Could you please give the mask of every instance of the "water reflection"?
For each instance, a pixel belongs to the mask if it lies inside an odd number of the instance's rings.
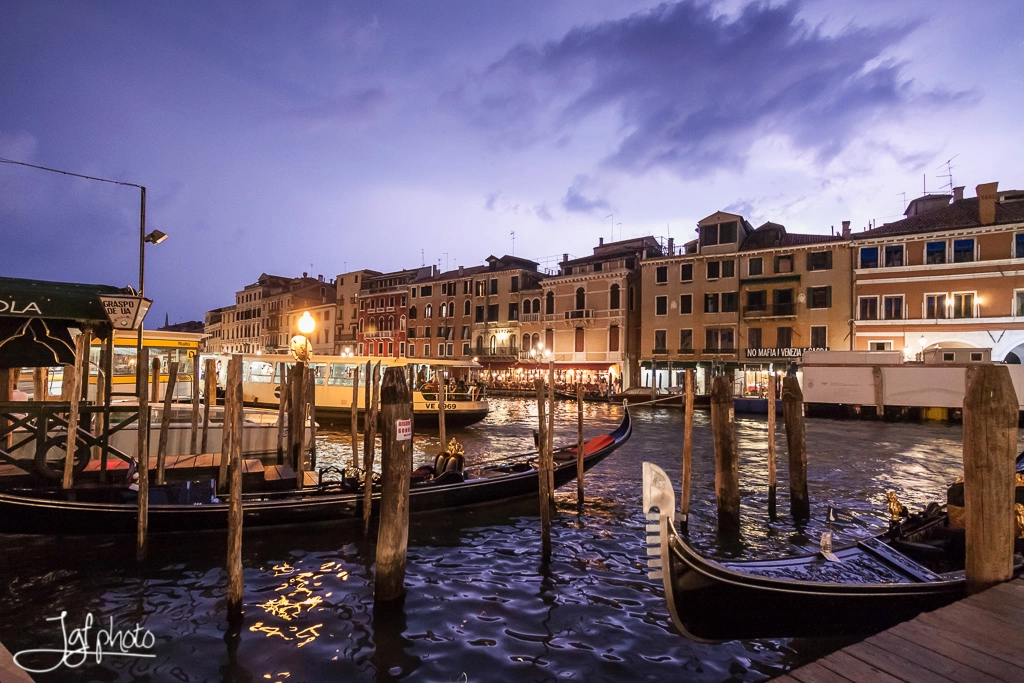
[[[39,681],[140,680],[382,680],[437,681],[571,678],[590,681],[653,680],[764,680],[840,646],[842,642],[807,640],[755,641],[708,645],[690,643],[673,631],[659,584],[646,578],[645,520],[641,510],[640,462],[650,460],[666,470],[680,489],[682,414],[678,409],[635,409],[633,439],[586,476],[584,510],[578,510],[575,483],[557,490],[550,562],[541,562],[538,501],[413,516],[410,528],[405,600],[399,611],[387,613],[373,602],[374,541],[363,538],[358,524],[247,530],[243,545],[245,624],[237,633],[225,629],[224,536],[217,534],[154,536],[144,565],[134,563],[132,539],[0,537],[0,641],[12,651],[43,646],[53,635],[44,619],[65,608],[79,620],[89,611],[98,622],[141,623],[157,637],[156,661],[124,663],[105,659],[100,666],[66,671]],[[961,469],[959,426],[813,420],[807,421],[808,480],[813,519],[799,526],[789,518],[785,436],[777,435],[779,519],[767,519],[766,420],[741,416],[737,425],[741,495],[741,535],[735,543],[721,544],[716,534],[713,451],[706,412],[695,414],[690,536],[703,551],[718,557],[798,554],[816,546],[828,504],[845,511],[833,527],[837,546],[868,535],[885,525],[885,490],[894,490],[912,510],[939,497]],[[495,461],[531,450],[536,417],[535,401],[493,400],[493,413],[485,422],[451,432],[465,447],[470,464]],[[607,432],[621,420],[621,406],[587,404],[587,437]],[[322,466],[350,458],[346,432],[322,432],[318,438]],[[556,443],[575,443],[576,425],[573,402],[558,402]],[[441,447],[436,437],[415,435],[416,462],[425,462]]]

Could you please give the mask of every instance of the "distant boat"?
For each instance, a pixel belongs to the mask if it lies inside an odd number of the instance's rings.
[[[674,521],[675,499],[671,483],[662,469],[646,461],[643,465],[643,507],[649,521],[657,520],[657,535],[648,538],[659,543],[651,578],[661,578],[670,615],[679,633],[698,641],[800,637],[861,636],[875,633],[966,596],[964,565],[964,531],[949,527],[947,513],[937,505],[897,523],[892,530],[833,553],[834,562],[821,553],[784,559],[719,562],[700,556],[680,533]],[[1014,576],[1024,570],[1024,557],[1015,556]]]

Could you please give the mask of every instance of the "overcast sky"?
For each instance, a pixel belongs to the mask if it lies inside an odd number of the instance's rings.
[[[1021,163],[1024,107],[1024,4],[1018,0],[739,3],[564,0],[349,2],[106,2],[7,0],[0,7],[0,157],[147,186],[147,230],[160,229],[171,237],[146,251],[146,295],[155,300],[149,322],[200,320],[204,311],[233,303],[233,293],[265,272],[282,275],[321,274],[328,278],[361,267],[385,270],[439,263],[443,269],[480,264],[491,253],[535,258],[589,254],[597,240],[645,235],[693,239],[696,221],[720,209],[741,213],[756,226],[771,219],[795,232],[827,234],[847,219],[857,228],[899,219],[907,199],[948,186],[946,161],[951,159],[954,186],[999,181],[1001,189],[1024,188]],[[138,286],[139,190],[0,163],[0,276]]]

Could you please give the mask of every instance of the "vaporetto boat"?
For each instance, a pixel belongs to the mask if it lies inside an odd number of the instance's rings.
[[[361,416],[366,404],[367,362],[380,363],[381,377],[387,367],[403,367],[413,383],[414,428],[436,428],[438,424],[438,380],[443,374],[449,385],[445,393],[445,423],[447,427],[465,426],[483,420],[489,412],[489,406],[480,389],[472,383],[472,376],[482,366],[472,361],[379,357],[312,355],[307,364],[315,379],[316,418],[318,422],[334,422],[346,425],[351,415],[354,379],[359,371],[359,394],[357,410]],[[294,358],[283,354],[243,354],[243,400],[246,405],[276,409],[280,404],[283,368],[294,366]],[[220,362],[219,375],[225,375],[227,366],[226,356],[216,356]]]

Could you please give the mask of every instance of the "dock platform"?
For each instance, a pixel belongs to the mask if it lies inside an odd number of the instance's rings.
[[[926,613],[788,673],[773,680],[785,683],[840,683],[859,682],[884,683],[1007,682],[1024,681],[1024,578],[1018,578],[934,611]]]

